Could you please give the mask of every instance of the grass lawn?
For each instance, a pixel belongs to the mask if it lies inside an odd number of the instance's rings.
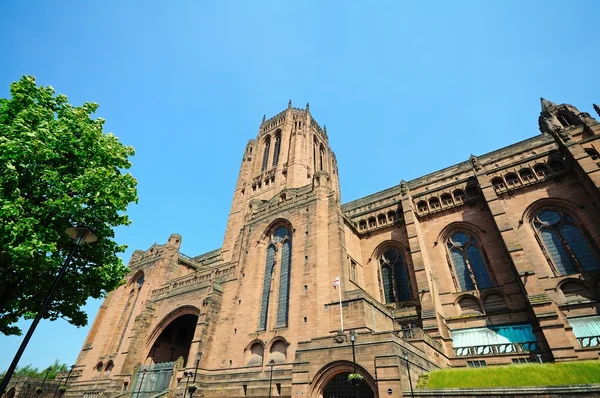
[[[563,385],[600,383],[600,361],[578,361],[580,362],[559,363],[494,366],[478,368],[461,368],[437,370],[430,373],[425,388],[475,388],[498,387],[533,386]]]

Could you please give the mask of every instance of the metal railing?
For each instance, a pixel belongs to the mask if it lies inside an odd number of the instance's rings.
[[[577,338],[577,340],[582,348],[587,348],[596,347],[600,346],[600,336],[590,336],[588,337],[581,337]]]
[[[518,343],[512,343],[496,344],[467,347],[454,348],[454,352],[456,356],[472,356],[491,355],[515,353],[526,353],[539,351],[539,346],[537,342],[522,342]]]

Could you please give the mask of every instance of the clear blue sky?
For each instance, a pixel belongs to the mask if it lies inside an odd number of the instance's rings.
[[[600,102],[599,1],[393,1],[387,2],[259,1],[29,1],[5,0],[0,6],[0,96],[7,96],[9,83],[28,73],[67,96],[73,105],[88,101],[100,103],[98,114],[106,119],[106,131],[114,132],[123,142],[136,148],[132,171],[139,181],[139,204],[129,208],[133,224],[118,231],[117,239],[130,246],[123,258],[127,262],[133,250],[165,242],[171,232],[183,235],[182,251],[192,256],[220,247],[245,142],[256,135],[263,113],[269,117],[286,108],[289,98],[299,108],[310,102],[312,113],[321,125],[327,124],[330,143],[338,158],[343,199],[347,202],[410,179],[539,134],[537,123],[540,95],[554,102],[567,102],[593,114],[592,102]],[[44,367],[56,359],[73,364],[89,328],[78,329],[60,321],[42,322],[20,364]],[[0,369],[6,369],[22,338],[0,336]],[[96,301],[87,305],[91,322],[100,304]]]

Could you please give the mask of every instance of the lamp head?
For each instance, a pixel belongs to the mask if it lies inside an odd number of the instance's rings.
[[[91,243],[97,241],[98,237],[87,227],[83,226],[77,227],[70,227],[65,230],[65,233],[78,244],[83,243]]]
[[[351,330],[350,333],[350,340],[351,342],[355,342],[356,338],[356,334],[354,330]]]
[[[198,352],[196,355],[196,360],[198,361],[200,360],[202,356],[202,352]]]
[[[268,363],[271,367],[275,365],[275,362],[272,358]]]

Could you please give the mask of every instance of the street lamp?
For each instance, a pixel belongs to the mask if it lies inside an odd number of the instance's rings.
[[[354,330],[350,330],[350,339],[352,346],[353,366],[353,374],[357,374],[356,368],[355,347],[356,334]],[[357,382],[355,385],[355,393],[357,398],[359,397],[358,384]]]
[[[406,352],[404,352],[404,357],[406,364],[408,374],[408,378],[411,392],[411,398],[414,398],[414,395],[412,383],[410,372],[410,367],[408,357],[408,353]]]
[[[200,360],[201,360],[202,355],[201,351],[196,354],[196,364],[195,368],[193,381],[192,385],[189,386],[189,397],[192,398],[193,394],[197,390],[197,386],[195,385],[197,372],[198,370]]]
[[[185,395],[186,397],[189,381],[189,380],[192,376],[194,374],[190,371],[184,371],[184,373],[183,374],[186,379],[186,383],[184,392],[183,397],[185,398]]]
[[[9,381],[12,377],[20,359],[32,336],[37,326],[47,309],[57,288],[65,273],[75,253],[82,243],[91,243],[97,240],[97,236],[93,234],[89,228],[83,226],[78,228],[71,227],[64,232],[73,239],[71,250],[54,281],[52,286],[48,292],[40,310],[37,314],[22,342],[5,375],[3,380],[0,384],[0,395],[4,394]]]
[[[147,369],[144,368],[142,371],[142,377],[140,381],[140,382],[136,396],[136,398],[139,397],[140,392],[143,384],[145,373],[146,375]]]
[[[75,366],[76,365],[72,365],[71,364],[70,369],[67,375],[64,386],[66,387],[68,383],[70,376]],[[59,381],[58,385],[54,393],[53,398],[55,397],[61,386],[61,382]]]
[[[36,397],[37,397],[43,392],[43,388],[44,386],[48,375],[52,369],[53,368],[49,367],[46,369],[46,373],[45,376],[41,385],[37,390]]]
[[[270,378],[269,389],[269,393],[268,397],[271,398],[272,390],[272,385],[273,369],[275,362],[272,358],[268,363],[268,364],[270,367]]]

